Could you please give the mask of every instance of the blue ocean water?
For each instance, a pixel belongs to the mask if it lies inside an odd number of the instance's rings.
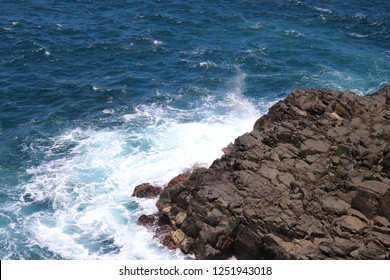
[[[0,259],[164,259],[185,258],[181,253],[168,251],[153,238],[153,232],[136,224],[138,215],[156,212],[155,201],[130,197],[135,186],[145,181],[163,186],[170,178],[194,164],[208,164],[222,155],[221,149],[241,134],[250,130],[255,120],[273,104],[297,87],[313,87],[352,90],[360,94],[368,94],[390,82],[390,1],[292,0],[235,1],[231,0],[207,1],[162,0],[138,1],[59,0],[1,1],[0,33]]]

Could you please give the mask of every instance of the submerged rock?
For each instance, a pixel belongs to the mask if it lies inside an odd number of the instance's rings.
[[[197,169],[178,183],[172,184],[163,190],[157,203],[159,210],[172,227],[171,240],[186,253],[192,252],[201,259],[224,259],[233,255],[240,259],[389,259],[390,245],[390,86],[368,96],[359,96],[351,92],[309,89],[293,91],[286,99],[275,104],[266,115],[257,120],[252,131],[237,138],[232,147],[209,167]]]

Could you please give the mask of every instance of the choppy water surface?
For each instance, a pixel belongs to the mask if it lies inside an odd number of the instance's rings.
[[[250,131],[255,120],[275,102],[297,87],[313,87],[352,90],[365,95],[389,83],[390,71],[390,1],[354,1],[353,5],[345,1],[267,1],[167,1],[36,1],[1,1],[0,30],[0,258],[5,259],[163,259],[184,258],[182,254],[164,249],[153,238],[153,233],[136,224],[138,215],[156,212],[155,201],[130,197],[135,186],[143,181],[164,185],[170,178],[195,163],[209,164],[222,154],[221,148],[244,132]]]

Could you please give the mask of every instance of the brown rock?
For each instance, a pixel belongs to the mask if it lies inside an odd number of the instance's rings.
[[[301,89],[295,91],[284,100],[276,103],[269,111],[256,122],[252,131],[237,138],[230,150],[208,168],[201,168],[179,180],[175,179],[162,191],[156,206],[174,230],[164,242],[178,246],[185,252],[192,252],[202,259],[228,258],[233,255],[240,259],[389,259],[390,233],[390,160],[390,86],[378,92],[367,96],[360,96],[348,91]]]
[[[386,217],[390,222],[390,190],[387,190],[382,199],[378,212],[378,214],[383,216]]]
[[[387,249],[382,246],[374,242],[370,242],[362,249],[364,250],[360,250],[359,258],[364,259],[385,259],[389,257],[389,253]]]
[[[359,245],[355,242],[352,241],[348,239],[342,238],[340,238],[336,236],[334,239],[335,245],[341,249],[342,250],[346,252],[346,254],[349,254],[353,251],[359,248]]]
[[[137,223],[140,225],[146,226],[150,226],[154,225],[157,221],[157,220],[156,216],[152,215],[145,215],[143,214],[138,218]]]
[[[182,183],[188,179],[190,177],[191,173],[190,171],[186,171],[188,172],[184,172],[178,175],[172,179],[170,181],[167,185],[166,188],[169,188],[175,185]]]
[[[348,210],[349,207],[350,209],[350,204],[349,204],[342,200],[335,197],[330,196],[328,197],[327,197],[322,201],[324,210],[330,213],[330,214],[341,215],[347,214]]]
[[[193,239],[192,238],[187,236],[180,228],[172,233],[172,239],[184,253],[190,253],[192,248],[193,243]]]
[[[390,189],[390,185],[387,184],[379,181],[370,180],[366,180],[359,184],[359,187],[366,190],[379,194],[381,196],[382,196]]]
[[[173,239],[171,234],[166,234],[158,237],[160,241],[160,243],[166,247],[171,250],[175,250],[179,248],[179,245],[176,244]]]
[[[380,216],[376,216],[374,220],[375,224],[383,227],[387,227],[390,228],[390,222],[385,218]]]
[[[143,183],[141,184],[136,186],[133,192],[132,196],[134,196],[140,198],[150,198],[157,197],[161,192],[161,188],[156,186],[154,186],[149,183]]]
[[[359,219],[355,217],[351,216],[344,216],[339,223],[342,229],[346,231],[350,231],[352,233],[359,233],[364,229],[365,229],[367,225]]]
[[[351,206],[356,209],[363,213],[368,217],[371,218],[375,217],[378,213],[381,201],[381,195],[367,188],[359,188],[357,192],[355,197],[352,199],[352,203]]]
[[[322,140],[319,140],[307,139],[303,144],[302,148],[301,146],[302,152],[307,153],[313,154],[316,153],[325,153],[329,150],[330,146],[330,144]]]
[[[222,150],[225,156],[226,154],[226,156],[230,155],[233,150],[234,146],[233,143],[229,143],[227,146],[222,149]]]

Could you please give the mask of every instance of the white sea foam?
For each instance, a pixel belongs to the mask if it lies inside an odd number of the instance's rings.
[[[116,111],[113,109],[104,109],[102,112],[102,113],[107,114],[112,114]]]
[[[38,166],[28,170],[31,180],[23,186],[24,192],[20,199],[22,205],[47,205],[48,210],[35,212],[26,218],[25,225],[33,235],[32,241],[68,259],[162,259],[185,258],[180,252],[172,252],[162,247],[153,237],[153,232],[137,225],[136,221],[140,214],[156,213],[155,200],[130,197],[134,187],[143,182],[150,182],[162,186],[184,169],[198,162],[208,165],[223,154],[221,149],[245,131],[250,131],[259,113],[258,109],[248,100],[241,93],[245,85],[245,74],[239,74],[231,83],[231,90],[222,98],[215,96],[208,96],[204,98],[200,107],[190,110],[186,110],[160,104],[142,105],[135,108],[134,113],[123,116],[124,124],[121,128],[99,130],[76,128],[52,139],[52,144],[45,152],[47,160]]]
[[[38,49],[40,50],[39,51],[44,53],[45,56],[50,56],[51,55],[50,52],[43,47],[42,47]]]
[[[358,13],[354,15],[353,18],[361,20],[365,19],[367,17],[362,13]]]
[[[369,36],[369,35],[360,34],[356,33],[348,33],[350,36],[358,38],[365,38]]]
[[[304,34],[301,33],[295,30],[286,30],[285,33],[286,36],[297,37],[297,38],[300,37],[304,37]]]
[[[206,61],[198,63],[198,65],[199,67],[208,69],[209,68],[217,68],[217,64],[209,60]]]
[[[329,9],[317,7],[314,7],[315,10],[325,13],[331,13],[333,12]]]
[[[162,41],[156,40],[154,40],[152,41],[153,45],[157,46],[162,45]]]
[[[253,24],[247,27],[247,28],[254,29],[259,29],[263,28],[263,25],[258,22],[257,22]]]

